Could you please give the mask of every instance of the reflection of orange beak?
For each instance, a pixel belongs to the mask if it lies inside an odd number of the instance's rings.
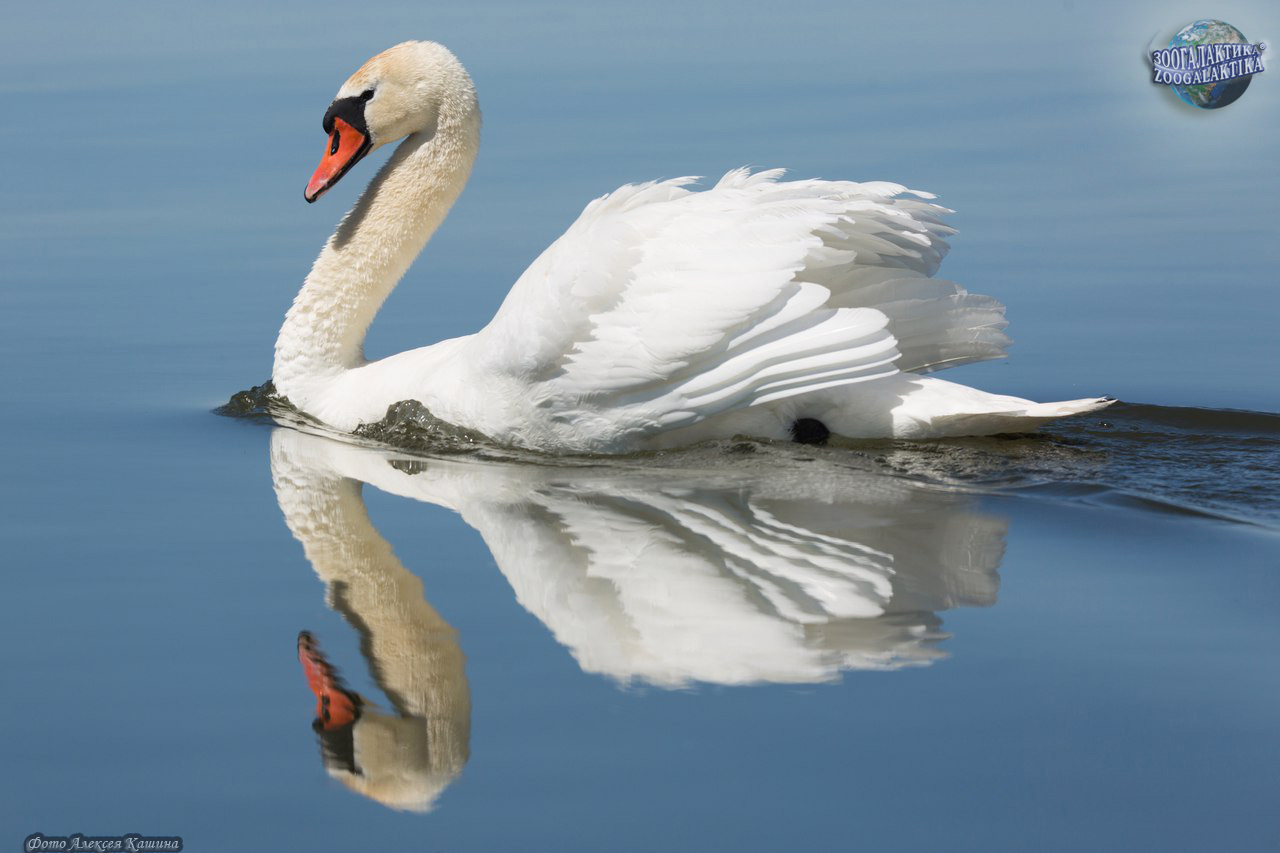
[[[354,722],[360,715],[361,699],[344,687],[336,671],[327,661],[317,646],[309,632],[304,631],[298,635],[298,656],[310,687],[317,698],[317,705],[315,725],[317,729],[330,730]]]
[[[335,118],[325,154],[305,190],[304,197],[308,203],[313,202],[339,180],[357,162],[372,148],[370,139],[341,118]]]

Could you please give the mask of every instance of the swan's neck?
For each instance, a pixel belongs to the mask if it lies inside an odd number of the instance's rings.
[[[469,85],[441,104],[437,126],[409,135],[380,170],[319,255],[285,319],[276,343],[273,378],[277,391],[301,408],[329,381],[342,372],[364,363],[363,346],[364,336],[377,311],[442,221],[467,182],[478,148],[480,116],[474,93]]]

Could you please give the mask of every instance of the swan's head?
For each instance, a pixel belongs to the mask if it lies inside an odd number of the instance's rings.
[[[343,84],[324,116],[323,127],[329,138],[324,156],[305,190],[304,198],[311,203],[340,180],[358,161],[375,148],[417,132],[434,130],[444,109],[455,102],[464,109],[475,109],[474,89],[466,70],[448,49],[434,42],[412,41],[399,44],[371,58]]]

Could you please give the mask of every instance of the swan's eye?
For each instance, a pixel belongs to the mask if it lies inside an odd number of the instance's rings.
[[[335,128],[332,134],[332,140],[329,153],[331,157],[336,154],[340,145],[340,132]]]
[[[363,91],[359,97],[364,101],[368,101],[372,99],[374,95],[374,89],[368,89]]]

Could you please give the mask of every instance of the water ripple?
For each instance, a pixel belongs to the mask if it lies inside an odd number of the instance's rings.
[[[218,414],[276,423],[361,444],[392,447],[424,456],[467,456],[479,460],[576,467],[586,466],[717,469],[725,466],[793,469],[813,463],[880,473],[927,487],[1124,507],[1280,528],[1280,415],[1256,412],[1117,403],[1102,413],[1058,421],[1036,433],[928,441],[856,441],[826,448],[748,439],[713,442],[682,450],[603,457],[550,455],[499,447],[480,436],[439,420],[412,400],[392,407],[382,422],[363,426],[353,435],[339,435],[295,409],[267,383],[234,395]]]

